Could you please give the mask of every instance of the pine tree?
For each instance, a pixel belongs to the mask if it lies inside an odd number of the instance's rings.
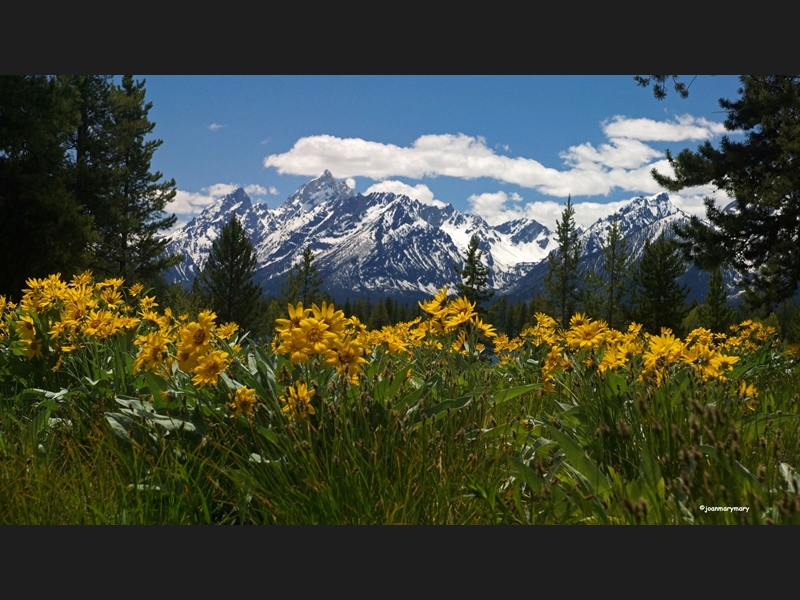
[[[504,294],[490,306],[487,312],[488,319],[496,328],[499,333],[507,333],[507,323],[509,307],[509,303],[507,295]]]
[[[319,276],[317,267],[314,261],[314,255],[309,244],[303,253],[301,262],[296,263],[289,272],[281,287],[283,296],[286,302],[294,304],[301,301],[304,307],[309,307],[314,303],[319,303],[330,300],[329,296],[322,291],[323,279]]]
[[[632,320],[642,324],[645,331],[654,334],[659,334],[662,327],[670,328],[676,335],[680,335],[682,322],[688,311],[685,302],[688,292],[688,286],[679,284],[678,279],[686,272],[686,266],[674,240],[667,240],[663,234],[653,243],[646,241],[642,257],[633,275],[632,304],[631,313]]]
[[[605,319],[604,309],[604,282],[600,274],[592,270],[587,270],[583,272],[579,272],[580,288],[578,296],[578,304],[580,311],[594,319]]]
[[[390,325],[391,321],[385,305],[383,299],[379,299],[372,311],[367,321],[368,329],[375,330],[379,330],[385,326]]]
[[[225,226],[214,241],[208,258],[200,273],[199,280],[200,286],[209,300],[210,306],[216,313],[220,322],[234,321],[244,330],[251,330],[257,320],[257,308],[260,304],[261,288],[253,282],[257,264],[256,258],[252,245],[235,214]]]
[[[702,326],[716,333],[720,333],[727,332],[728,328],[734,321],[734,312],[728,303],[727,298],[727,293],[722,276],[721,269],[717,268],[711,274],[709,281],[709,287],[705,302],[699,309],[699,316]]]
[[[113,185],[109,188],[103,211],[95,216],[95,226],[100,235],[100,241],[93,247],[96,274],[107,276],[120,276],[128,280],[136,280],[152,283],[165,269],[178,263],[182,257],[164,255],[167,239],[157,237],[158,233],[172,227],[177,219],[175,215],[166,215],[163,210],[176,194],[175,180],[163,181],[161,172],[151,172],[151,163],[155,150],[162,144],[161,140],[145,140],[156,125],[147,118],[153,103],[145,103],[145,80],[135,82],[131,76],[124,76],[120,86],[114,86],[111,92],[111,107],[113,121],[109,135],[109,161],[114,168]]]
[[[578,269],[582,251],[574,218],[574,209],[569,195],[568,201],[556,229],[556,238],[558,246],[548,257],[548,271],[544,279],[545,294],[557,317],[565,327],[575,311],[576,304],[580,295],[580,280]]]
[[[73,169],[69,153],[70,135],[78,126],[81,117],[77,109],[78,94],[64,79],[44,76],[0,76],[0,265],[0,294],[18,299],[28,277],[40,278],[60,272],[63,277],[68,277],[84,269],[88,263],[86,248],[92,237],[92,220],[72,192],[70,185]]]
[[[110,221],[110,197],[119,175],[115,158],[113,157],[111,135],[113,127],[113,82],[111,76],[91,75],[64,76],[61,80],[74,91],[79,119],[69,138],[69,153],[73,161],[70,183],[72,192],[77,202],[81,204],[85,213],[93,219],[95,230],[100,224]]]
[[[479,248],[480,241],[477,235],[473,235],[462,267],[454,265],[454,269],[462,281],[456,284],[459,295],[465,297],[471,302],[475,304],[475,311],[482,315],[486,313],[483,303],[488,301],[494,296],[494,290],[488,287],[488,280],[489,272],[487,267],[482,264],[481,259],[483,253]]]
[[[734,141],[723,135],[718,148],[705,141],[695,152],[685,149],[674,158],[667,151],[667,157],[674,171],[674,177],[662,175],[654,169],[652,173],[657,182],[668,190],[678,191],[684,188],[710,184],[735,198],[735,210],[720,210],[711,198],[705,198],[707,223],[695,217],[678,231],[684,253],[700,267],[709,270],[727,264],[738,272],[739,282],[746,290],[745,300],[753,307],[768,312],[782,300],[794,296],[800,281],[800,178],[797,162],[798,141],[800,137],[800,76],[743,76],[739,100],[719,100],[721,108],[728,113],[724,126],[729,132],[745,132],[744,141]]]
[[[619,219],[617,213],[613,217],[607,240],[601,243],[601,249],[603,253],[602,276],[603,316],[610,327],[619,329],[623,327],[622,316],[623,299],[630,282],[626,276],[628,262],[630,255],[626,238],[622,236],[619,227]]]

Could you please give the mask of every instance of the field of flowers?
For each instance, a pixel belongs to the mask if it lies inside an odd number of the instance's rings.
[[[254,341],[234,323],[218,323],[214,312],[176,316],[139,285],[127,286],[118,278],[96,282],[89,272],[64,282],[59,275],[29,281],[18,306],[0,297],[0,523],[514,523],[593,524],[800,523],[799,348],[781,344],[772,328],[747,320],[724,335],[697,328],[681,340],[667,330],[652,336],[635,324],[620,332],[578,313],[565,328],[543,313],[515,339],[497,333],[464,297],[448,298],[446,288],[421,305],[425,317],[372,331],[331,304],[289,305],[270,341]]]

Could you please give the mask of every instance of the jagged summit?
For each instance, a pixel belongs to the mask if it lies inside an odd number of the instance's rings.
[[[278,212],[298,211],[308,212],[318,205],[331,200],[353,196],[353,192],[345,182],[335,179],[329,170],[325,170],[321,176],[303,185],[278,208]]]

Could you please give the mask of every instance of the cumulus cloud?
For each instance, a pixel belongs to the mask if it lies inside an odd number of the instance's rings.
[[[211,123],[213,124],[208,125],[208,129],[212,131],[216,131],[224,127],[224,125],[219,124],[215,123]]]
[[[369,187],[363,194],[366,195],[376,192],[387,192],[399,195],[404,195],[417,200],[422,203],[443,208],[447,204],[434,198],[433,192],[424,184],[419,184],[412,186],[397,180],[384,180]]]
[[[368,177],[374,180],[386,180],[398,176],[419,179],[426,177],[448,176],[467,180],[484,177],[538,191],[543,194],[558,197],[607,195],[613,190],[650,194],[660,192],[649,172],[654,167],[667,174],[672,173],[661,152],[646,142],[672,142],[705,140],[725,132],[723,124],[687,114],[663,121],[617,115],[599,125],[609,142],[596,145],[586,143],[570,147],[560,154],[565,166],[561,169],[547,167],[533,158],[504,156],[489,147],[483,137],[460,134],[433,134],[421,136],[407,147],[355,138],[341,138],[329,135],[319,135],[300,138],[286,153],[269,155],[264,160],[265,167],[274,168],[281,174],[315,176],[328,168],[341,177]],[[504,144],[496,144],[495,148],[508,149]]]
[[[480,177],[489,177],[556,197],[606,195],[617,185],[625,190],[634,190],[624,175],[629,172],[631,165],[637,165],[659,154],[636,141],[614,143],[596,150],[588,146],[570,149],[565,155],[573,163],[567,171],[546,167],[534,159],[498,155],[487,146],[483,138],[463,134],[423,135],[408,148],[354,138],[345,139],[327,135],[300,138],[289,152],[267,156],[264,166],[276,168],[280,174],[315,176],[327,167],[341,177],[365,176],[377,180],[398,176],[420,179],[426,177],[447,176],[470,180]]]
[[[356,182],[354,178],[350,177],[351,178],[347,178],[345,182],[348,187],[352,190],[354,190],[356,186]]]
[[[185,222],[186,217],[194,216],[215,201],[243,187],[235,183],[218,183],[201,189],[201,192],[190,192],[178,189],[174,198],[165,208],[166,213],[175,213],[181,221]],[[251,196],[264,196],[269,192],[263,187],[255,183],[244,187],[245,192]],[[273,186],[270,193],[275,189]],[[273,193],[277,195],[277,190]]]
[[[274,186],[270,186],[269,190],[269,194],[272,195],[278,195],[279,193],[276,187]]]
[[[492,225],[498,225],[504,222],[521,218],[533,219],[553,230],[560,219],[564,209],[564,204],[553,201],[538,201],[522,203],[522,197],[515,193],[509,194],[503,191],[491,193],[476,194],[469,197],[468,201],[471,212],[480,216]],[[614,213],[627,203],[626,201],[608,203],[584,202],[573,203],[575,210],[575,223],[586,229],[598,219]]]
[[[618,115],[602,123],[602,129],[609,138],[627,138],[648,141],[665,141],[672,142],[705,140],[725,132],[723,123],[713,122],[701,117],[694,117],[688,114],[676,117],[674,121],[657,121],[646,118],[630,118]]]
[[[577,169],[590,170],[601,170],[605,167],[609,169],[636,169],[648,163],[653,159],[662,156],[663,153],[635,139],[615,138],[606,144],[602,144],[597,148],[588,142],[571,148],[559,154],[566,164]]]
[[[182,190],[177,190],[174,199],[166,206],[165,210],[170,213],[174,213],[180,217],[186,215],[190,215],[201,210],[213,202],[214,198],[208,194],[189,192]]]
[[[202,191],[207,192],[208,195],[216,199],[232,193],[242,186],[236,183],[218,183],[202,189]]]
[[[487,146],[483,138],[464,135],[464,134],[421,135],[409,148],[354,138],[340,138],[328,135],[311,136],[299,139],[288,153],[269,155],[264,161],[265,167],[275,167],[280,174],[316,176],[327,168],[341,177],[365,176],[380,181],[397,175],[417,179],[442,175],[468,179],[487,176],[529,187],[544,184],[558,185],[563,176],[558,170],[546,168],[535,160],[500,156]]]
[[[250,196],[263,196],[267,195],[267,190],[263,187],[257,184],[253,184],[248,186],[244,187],[245,192]]]

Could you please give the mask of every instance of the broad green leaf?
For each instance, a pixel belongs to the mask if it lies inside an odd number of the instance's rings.
[[[533,469],[516,457],[511,457],[512,468],[511,470],[513,475],[519,480],[525,483],[529,488],[535,492],[541,492],[543,482],[541,476]]]
[[[596,492],[606,495],[610,493],[611,489],[607,479],[600,471],[593,461],[586,456],[583,448],[574,441],[571,437],[559,430],[554,426],[548,426],[554,440],[558,443],[560,448],[565,454],[570,465],[582,474],[592,486]]]
[[[625,378],[611,371],[607,371],[605,375],[604,380],[608,388],[614,396],[619,396],[623,395],[627,392],[628,386]]]
[[[653,489],[656,489],[662,478],[661,470],[658,463],[654,458],[647,445],[643,444],[641,450],[642,454],[642,458],[640,466],[640,477],[644,479]]]
[[[38,438],[42,431],[48,428],[51,411],[49,408],[45,408],[34,417],[28,425],[25,435],[26,443],[29,449],[30,450],[36,447]]]
[[[531,391],[541,389],[542,385],[541,383],[535,383],[502,390],[496,393],[493,398],[493,402],[497,405]]]
[[[433,374],[428,380],[423,382],[419,387],[408,394],[403,398],[393,405],[394,409],[401,412],[415,405],[418,401],[426,396],[440,381],[440,376],[437,374]]]
[[[461,409],[469,405],[473,399],[473,395],[468,395],[453,399],[446,400],[434,406],[416,413],[414,428],[419,428],[422,424],[421,415],[424,415],[429,418],[435,416],[439,417],[443,413],[446,417],[448,409],[451,412]]]

